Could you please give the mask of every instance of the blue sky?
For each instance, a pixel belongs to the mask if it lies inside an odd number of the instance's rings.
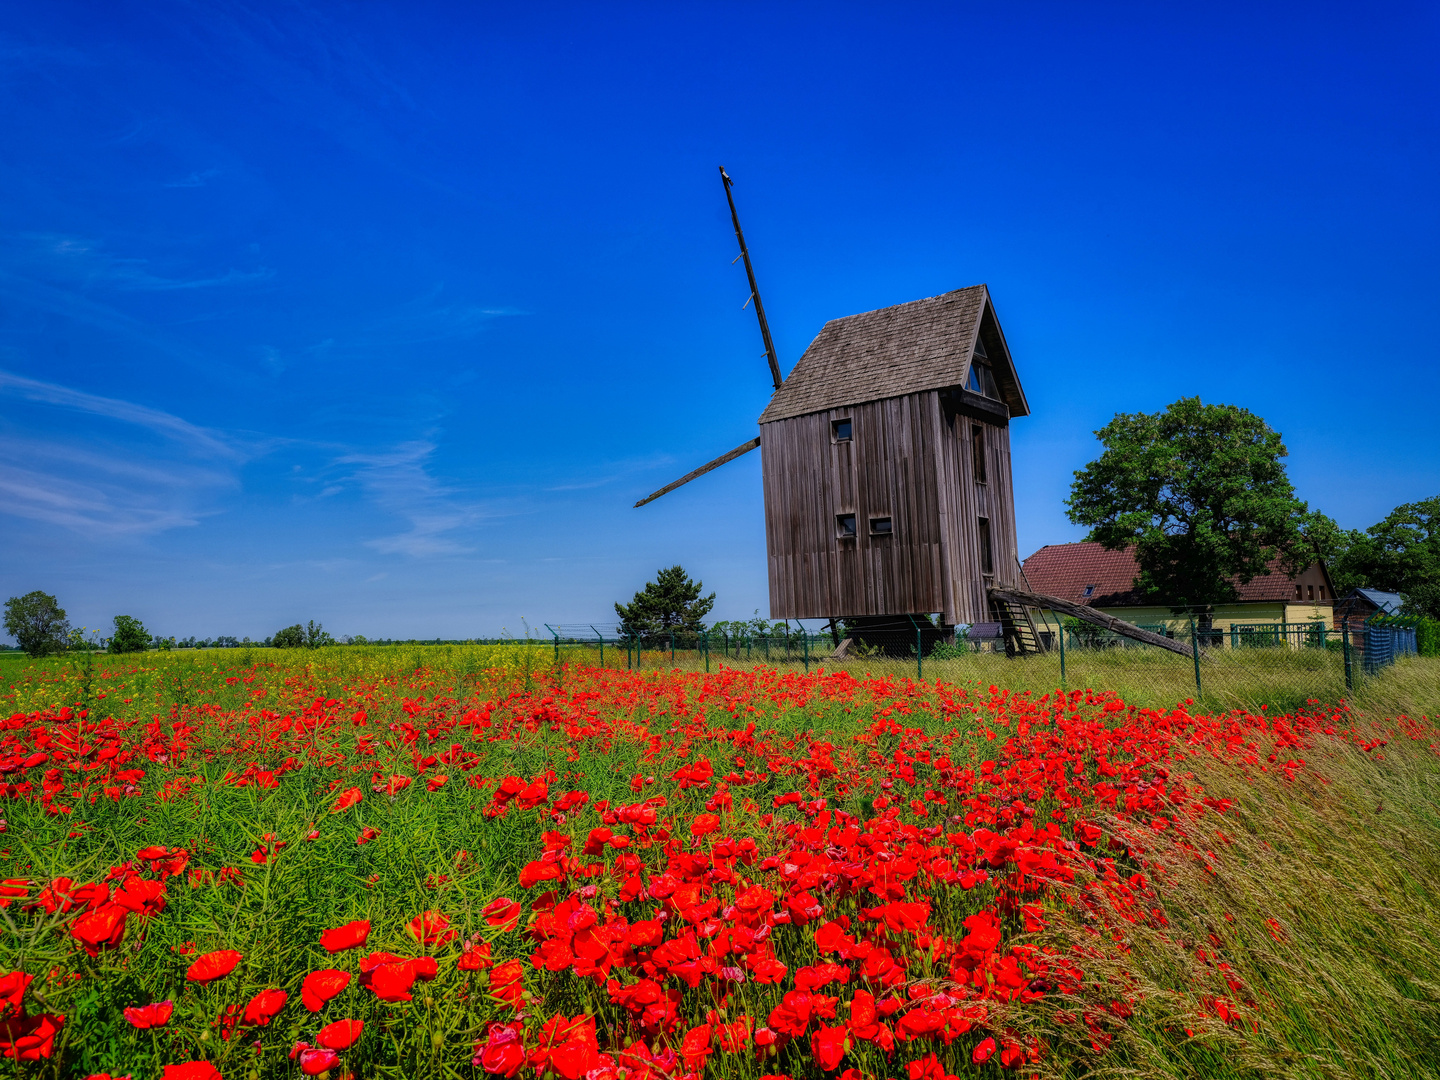
[[[71,4],[10,5],[0,42],[0,592],[53,591],[77,624],[103,628],[123,612],[166,634],[260,636],[311,618],[338,634],[464,637],[606,618],[659,567],[679,562],[718,593],[716,617],[745,617],[767,605],[758,455],[750,455],[639,511],[635,499],[752,436],[770,384],[715,166],[730,172],[784,370],[829,318],[988,282],[1034,412],[1011,428],[1022,553],[1080,536],[1062,510],[1072,472],[1096,455],[1093,431],[1118,411],[1155,410],[1186,394],[1250,407],[1284,434],[1299,494],[1349,528],[1370,525],[1397,504],[1440,492],[1436,427],[1440,225],[1440,18],[1434,5],[800,5]]]

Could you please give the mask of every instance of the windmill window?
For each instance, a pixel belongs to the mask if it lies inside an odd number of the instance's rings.
[[[1308,588],[1308,597],[1312,602],[1315,597],[1315,588],[1312,584],[1306,588]]]
[[[832,429],[834,441],[839,442],[848,442],[852,441],[852,422],[851,418],[845,418],[832,421]]]
[[[856,534],[856,514],[841,514],[836,516],[837,536],[841,538],[854,538]]]
[[[971,362],[967,388],[973,392],[996,400],[1000,397],[989,361],[985,359],[983,351],[977,347],[977,351]]]
[[[981,484],[986,483],[987,479],[986,470],[984,429],[979,425],[972,425],[971,434],[972,466],[974,481]]]
[[[1302,587],[1298,582],[1295,586],[1295,600],[1299,602],[1302,598]]]
[[[870,532],[872,536],[890,536],[893,532],[892,518],[888,517],[877,517],[870,519]]]
[[[988,518],[978,518],[978,534],[982,574],[990,575],[994,574],[994,565],[990,526]]]
[[[1086,585],[1083,592],[1083,599],[1089,599],[1093,597],[1096,586],[1092,584],[1090,585]]]

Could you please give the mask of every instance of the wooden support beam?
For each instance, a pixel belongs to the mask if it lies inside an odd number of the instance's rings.
[[[1087,606],[1077,604],[1052,596],[1013,589],[991,588],[988,593],[993,598],[1035,608],[1049,609],[1077,618],[1125,637],[1169,650],[1188,658],[1193,656],[1190,645],[1156,634]]]
[[[635,509],[640,507],[718,467],[760,446],[760,438],[756,437],[722,456],[696,469],[634,504]]]

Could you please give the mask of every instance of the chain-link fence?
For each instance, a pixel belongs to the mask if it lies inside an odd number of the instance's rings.
[[[1215,623],[1201,610],[1138,626],[1163,642],[1143,641],[1052,611],[1031,608],[1022,612],[1000,612],[997,621],[948,629],[922,616],[883,620],[846,620],[819,626],[792,622],[766,632],[667,630],[635,634],[613,624],[546,624],[555,659],[628,669],[712,671],[753,665],[922,679],[1035,692],[1080,688],[1114,691],[1130,704],[1165,708],[1187,699],[1215,707],[1249,707],[1261,701],[1296,707],[1309,700],[1333,701],[1353,696],[1364,680],[1375,678],[1389,662],[1416,651],[1414,626],[1396,619],[1346,620],[1338,627],[1321,621]]]

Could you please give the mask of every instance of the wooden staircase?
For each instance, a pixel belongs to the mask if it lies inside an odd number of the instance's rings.
[[[1009,598],[991,595],[992,613],[1001,626],[1007,657],[1038,655],[1043,652],[1044,648],[1028,608],[1023,604]]]

